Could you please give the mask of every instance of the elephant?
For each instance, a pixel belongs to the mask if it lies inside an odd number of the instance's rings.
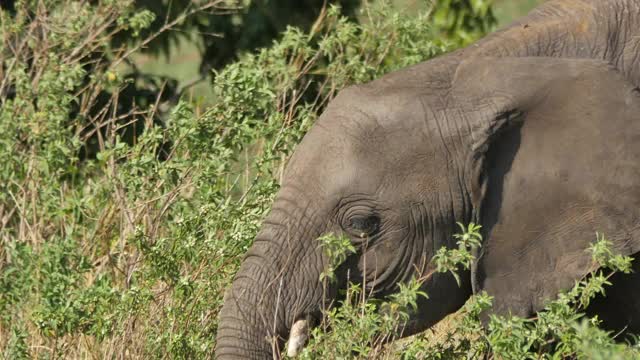
[[[293,333],[295,339],[317,321],[323,302],[335,299],[348,280],[361,283],[372,296],[385,297],[416,275],[430,270],[434,253],[442,247],[454,248],[458,222],[482,224],[483,243],[470,270],[459,270],[460,283],[449,273],[435,273],[421,286],[430,298],[420,298],[402,335],[406,336],[425,330],[460,308],[473,294],[484,291],[493,297],[492,314],[530,316],[594,269],[588,249],[598,232],[605,234],[618,254],[638,256],[640,245],[640,0],[549,0],[522,18],[469,46],[389,74],[371,82],[343,89],[330,103],[293,152],[272,207],[227,292],[219,316],[216,350],[217,359],[269,359]],[[604,327],[640,333],[640,261],[633,260],[634,274],[615,274],[606,297],[595,300],[586,313],[600,316]],[[358,250],[336,269],[336,281],[325,288],[319,278],[330,262],[316,240],[325,233],[345,234]]]

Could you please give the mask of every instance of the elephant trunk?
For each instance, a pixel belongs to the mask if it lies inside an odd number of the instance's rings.
[[[278,302],[278,295],[269,283],[275,279],[276,275],[265,270],[259,270],[261,266],[258,258],[248,257],[243,264],[232,285],[225,295],[224,304],[220,314],[216,348],[216,359],[272,359],[273,347],[278,345],[278,333],[282,333],[285,326],[282,306]]]
[[[309,219],[300,218],[304,212],[284,211],[283,201],[276,201],[270,214],[247,254],[230,288],[225,295],[224,304],[220,314],[216,348],[216,359],[269,359],[282,350],[284,342],[295,323],[302,319],[308,319],[322,307],[323,289],[319,277],[324,265],[323,253],[314,240],[319,236],[319,230],[317,226],[309,226]],[[295,342],[299,343],[301,338],[296,334]],[[309,231],[310,227],[318,231]]]

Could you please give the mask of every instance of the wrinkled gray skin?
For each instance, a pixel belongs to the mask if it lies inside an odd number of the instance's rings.
[[[594,268],[587,249],[598,231],[607,235],[618,251],[630,256],[640,251],[640,97],[636,87],[640,84],[640,0],[559,0],[547,2],[526,17],[464,49],[388,75],[370,83],[345,89],[331,104],[296,149],[272,209],[225,298],[218,331],[216,357],[220,359],[271,359],[275,347],[281,350],[293,323],[300,319],[315,319],[322,305],[323,293],[319,277],[328,262],[315,239],[328,232],[348,234],[360,250],[340,267],[337,282],[324,293],[329,304],[348,280],[362,282],[381,298],[402,282],[431,269],[429,261],[438,247],[454,247],[455,221],[482,223],[485,240],[480,256],[472,271],[460,272],[463,280],[460,288],[450,275],[434,275],[423,285],[430,298],[421,300],[404,332],[404,336],[426,329],[463,305],[472,293],[485,290],[495,298],[493,312],[527,316],[540,309],[545,303]],[[598,299],[588,311],[603,318],[607,327],[640,332],[640,278],[630,275],[616,277],[606,299]]]

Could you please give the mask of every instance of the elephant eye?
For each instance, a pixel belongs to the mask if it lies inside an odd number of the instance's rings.
[[[351,218],[349,223],[349,227],[352,233],[357,236],[361,238],[372,235],[377,231],[379,226],[380,220],[377,216],[372,215],[370,216],[364,216]]]

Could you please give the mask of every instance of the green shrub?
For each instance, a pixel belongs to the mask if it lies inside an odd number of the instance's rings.
[[[480,320],[481,313],[491,308],[492,298],[485,293],[477,294],[449,321],[443,338],[438,339],[429,331],[389,346],[388,342],[399,336],[419,296],[429,296],[419,290],[423,279],[413,280],[407,285],[401,285],[398,292],[384,301],[364,297],[360,286],[352,284],[346,291],[346,299],[337,307],[325,311],[321,326],[313,330],[310,342],[300,355],[304,359],[333,358],[452,359],[564,359],[568,358],[591,359],[637,359],[640,355],[640,346],[614,342],[613,335],[600,329],[598,318],[587,318],[583,312],[595,296],[605,293],[605,287],[612,284],[607,280],[616,272],[630,273],[632,258],[613,254],[610,250],[612,244],[599,234],[591,249],[595,270],[587,277],[577,282],[571,290],[560,294],[532,319],[491,315],[485,327]],[[441,250],[435,272],[454,272],[461,266],[467,269],[473,258],[470,251],[473,246],[479,245],[479,226],[471,224],[467,227],[461,225],[462,233],[456,236],[460,248],[449,251]],[[333,254],[340,253],[334,249]]]

